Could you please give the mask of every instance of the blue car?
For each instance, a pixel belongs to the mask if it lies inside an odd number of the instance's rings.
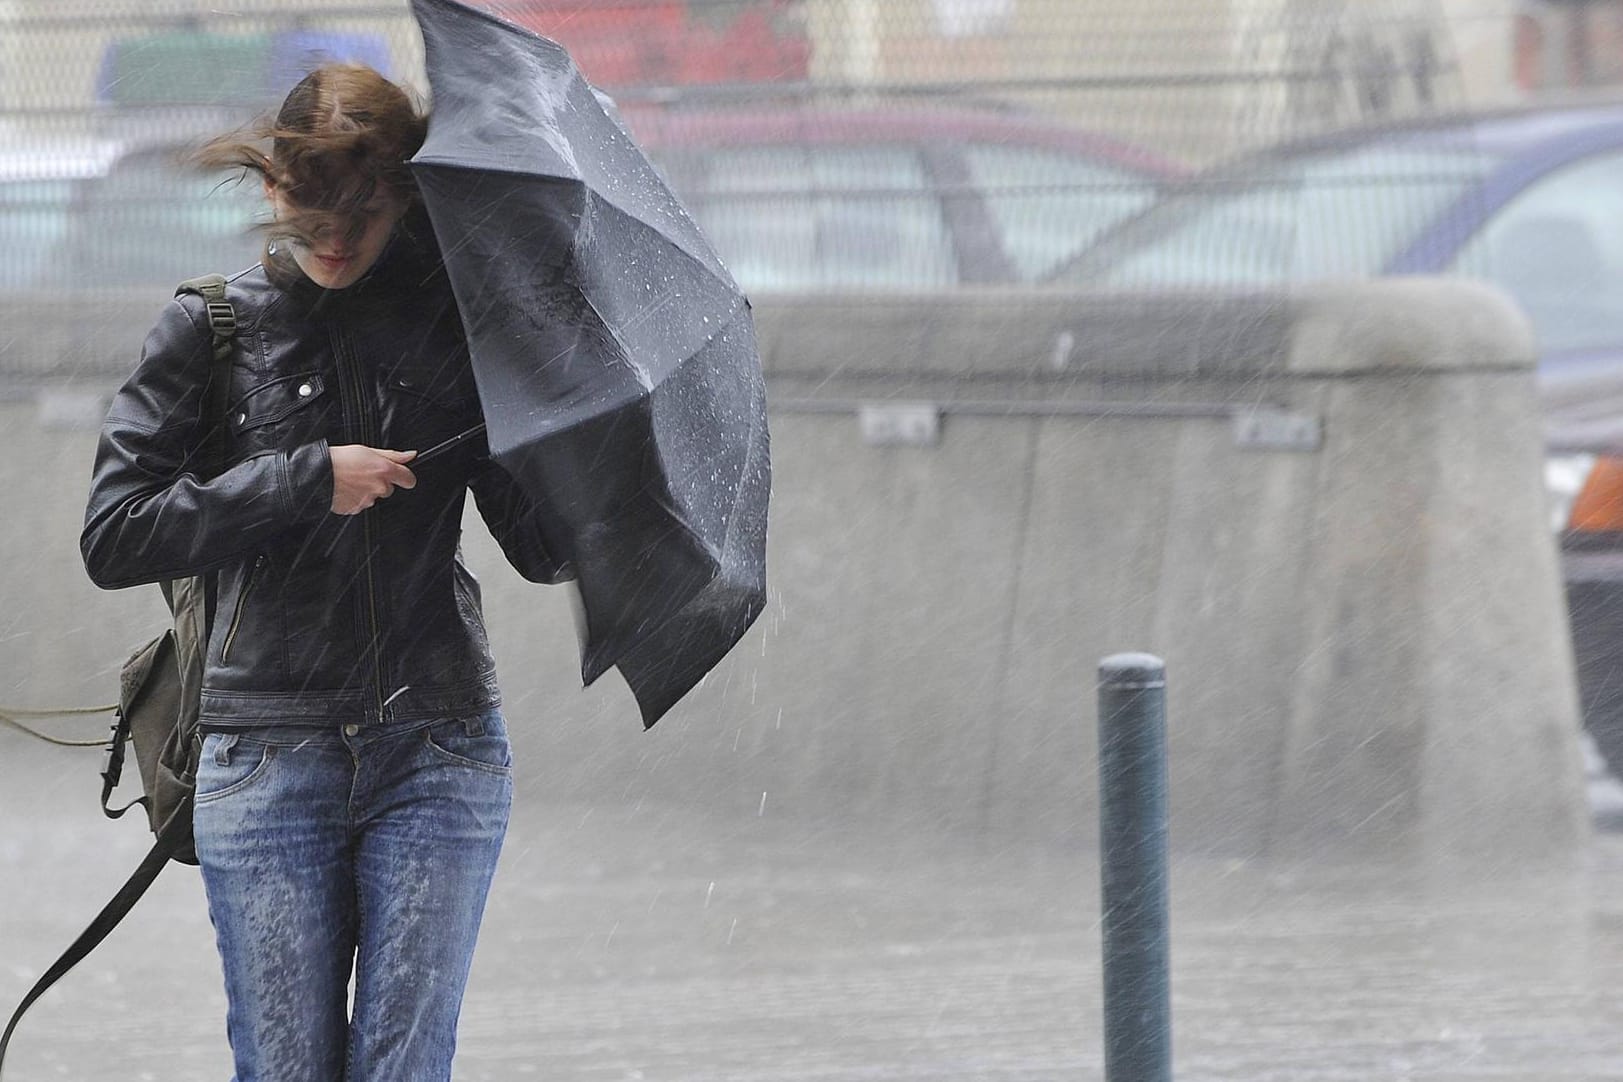
[[[1623,774],[1623,102],[1526,109],[1367,128],[1283,145],[1203,173],[1148,209],[1117,226],[1048,280],[1113,289],[1200,287],[1265,287],[1336,277],[1455,274],[1487,280],[1515,297],[1532,322],[1540,349],[1538,380],[1545,411],[1552,526],[1559,534],[1585,723],[1615,773]]]

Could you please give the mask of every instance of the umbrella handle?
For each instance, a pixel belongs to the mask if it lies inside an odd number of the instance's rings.
[[[420,452],[407,466],[413,469],[434,458],[459,446],[469,440],[483,433],[487,427],[484,423],[480,423],[429,448]]]

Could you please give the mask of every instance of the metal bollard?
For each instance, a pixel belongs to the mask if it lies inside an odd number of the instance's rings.
[[[1153,655],[1128,653],[1104,658],[1099,669],[1099,746],[1105,1082],[1171,1082],[1171,1051],[1165,694],[1165,663]]]

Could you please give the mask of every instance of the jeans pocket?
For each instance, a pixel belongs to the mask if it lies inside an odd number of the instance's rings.
[[[271,745],[246,739],[230,733],[212,732],[205,735],[197,771],[196,802],[203,803],[230,795],[252,784],[267,771],[272,757]]]
[[[447,719],[424,728],[424,742],[429,751],[441,760],[505,777],[511,774],[512,766],[510,745],[504,727],[490,715],[468,719]]]

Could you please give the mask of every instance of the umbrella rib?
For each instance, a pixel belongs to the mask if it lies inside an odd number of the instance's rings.
[[[679,291],[673,288],[665,291],[642,307],[634,317],[628,319],[625,324],[627,329],[632,329],[651,318],[679,296]]]
[[[411,164],[470,174],[497,174],[531,180],[538,179],[583,185],[591,197],[599,199],[629,219],[642,225],[713,274],[712,269],[704,258],[669,236],[657,225],[646,221],[582,178],[538,173],[520,168],[483,164],[475,166],[450,160],[418,156]],[[672,198],[680,212],[680,218],[688,224],[701,244],[707,248],[714,262],[725,270],[725,266],[706,240],[686,207],[672,191]],[[727,280],[731,282],[731,272],[726,272]]]
[[[720,334],[734,326],[739,316],[747,307],[740,303],[728,311],[725,319],[718,319],[716,327],[696,343],[694,349],[683,358],[684,361],[700,353],[714,341]],[[612,327],[593,301],[583,293],[583,299],[601,323],[621,348],[621,352],[628,358],[627,363],[636,368],[635,363],[630,360],[633,351],[616,328]],[[650,386],[645,385],[644,391],[651,390]]]
[[[688,357],[695,356],[722,334],[736,325],[740,317],[746,314],[747,309],[742,306],[735,306],[728,314],[728,319],[719,321],[715,329],[700,342]],[[581,418],[551,430],[555,434],[562,434],[589,422],[590,418]],[[578,347],[571,345],[540,364],[544,366],[555,362]],[[651,388],[644,386],[638,397],[646,398]],[[623,347],[624,343],[616,336],[615,340]],[[752,424],[752,434],[756,427]]]
[[[716,337],[735,323],[742,310],[748,310],[748,299],[739,291],[734,302],[724,313],[719,314],[715,326],[696,345],[690,356],[694,355],[714,341]],[[709,270],[704,264],[669,236],[626,212],[611,200],[605,198],[604,202],[630,219],[648,227],[656,240],[665,244],[682,256]],[[680,298],[680,292],[674,289],[665,291],[660,302],[642,309],[635,319],[627,321],[626,326],[631,327],[649,317],[671,300]],[[604,314],[582,290],[582,297],[603,325],[627,354],[631,352],[617,329],[611,326]]]

